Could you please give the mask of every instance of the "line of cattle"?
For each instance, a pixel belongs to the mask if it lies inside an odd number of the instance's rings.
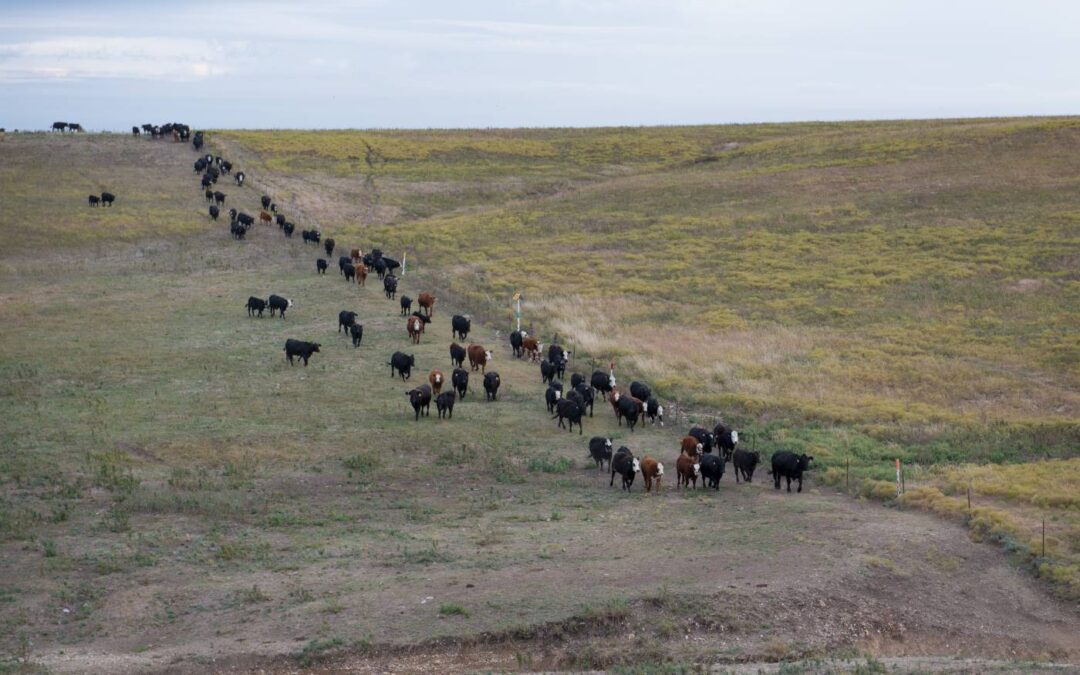
[[[544,345],[525,331],[513,331],[508,338],[514,357],[538,362],[549,415],[570,433],[576,423],[581,436],[584,413],[592,418],[597,395],[610,404],[620,427],[625,421],[632,434],[640,421],[664,427],[664,409],[645,382],[632,381],[628,391],[618,391],[614,370],[595,370],[587,382],[583,373],[571,373],[569,391],[562,385],[571,353],[558,343],[549,345],[544,355]],[[677,486],[696,489],[699,477],[703,486],[718,490],[728,462],[732,462],[737,482],[750,482],[761,457],[759,452],[739,449],[739,431],[720,423],[711,431],[695,425],[681,441],[680,453],[676,460]],[[430,370],[427,382],[406,392],[416,420],[429,414],[434,399],[439,418],[452,419],[455,401],[467,395],[470,372],[463,367],[467,357],[472,372],[481,371],[486,401],[497,401],[501,378],[497,372],[485,370],[492,360],[492,352],[480,344],[459,345],[455,340],[449,348],[453,368],[449,390],[443,391],[447,379],[439,369]],[[398,279],[393,273],[401,264],[375,248],[365,254],[362,249],[354,248],[338,259],[339,274],[348,282],[364,286],[370,269],[382,280],[385,298],[398,300],[401,316],[406,317],[406,334],[417,345],[432,317],[438,299],[429,292],[417,296],[418,311],[412,311],[413,298],[403,295],[397,298]],[[622,488],[629,491],[638,473],[642,475],[646,492],[660,489],[665,466],[648,454],[639,459],[624,445],[613,452],[613,438],[594,437],[588,442],[589,454],[600,470],[607,461],[613,487],[616,474],[622,478]],[[803,475],[814,457],[780,450],[771,456],[771,471],[776,490],[786,478],[788,493],[794,479],[801,493]],[[195,162],[196,172],[202,171],[211,218],[216,219],[227,195],[208,189],[220,175],[232,171],[231,163],[219,156],[207,155]],[[294,301],[281,295],[271,295],[266,299],[250,296],[245,307],[250,317],[262,317],[265,310],[284,319]],[[283,349],[290,366],[298,359],[306,367],[313,354],[320,352],[321,343],[289,338]],[[316,274],[325,274],[337,243],[316,230],[302,230],[303,243],[321,244],[328,258],[316,258]],[[275,222],[288,238],[295,228],[278,210],[270,196],[262,195],[259,221],[264,224]],[[357,322],[357,312],[340,311],[337,331],[351,338],[354,349],[361,346],[364,326]],[[388,361],[391,376],[408,382],[416,365],[415,356],[396,350]],[[239,240],[256,221],[249,215],[230,209],[230,232]],[[472,328],[469,315],[454,315],[451,320],[452,336],[465,342]],[[243,171],[236,174],[237,186],[244,186]],[[204,143],[199,131],[197,150]]]

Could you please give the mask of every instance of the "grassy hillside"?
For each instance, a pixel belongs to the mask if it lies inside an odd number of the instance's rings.
[[[1068,411],[969,420],[947,395],[932,426],[853,407],[847,424],[822,412],[833,403],[800,390],[771,402],[767,387],[748,395],[745,383],[809,373],[813,363],[847,364],[832,348],[880,348],[851,326],[745,316],[735,328],[700,320],[721,306],[693,289],[712,274],[712,297],[733,297],[720,267],[702,253],[681,270],[686,286],[663,285],[675,261],[623,242],[653,183],[670,186],[675,233],[694,217],[678,214],[678,186],[687,181],[687,201],[712,199],[694,176],[720,170],[728,131],[745,144],[779,142],[787,127],[449,133],[440,154],[417,150],[398,172],[390,149],[366,175],[343,169],[352,132],[308,150],[255,155],[242,132],[212,141],[254,179],[247,189],[226,188],[231,204],[253,212],[264,188],[302,228],[318,223],[344,247],[359,245],[411,250],[402,292],[439,291],[436,319],[419,347],[410,347],[397,306],[371,285],[364,289],[313,273],[316,250],[262,227],[240,244],[207,218],[188,147],[121,136],[10,135],[0,143],[0,166],[32,167],[5,178],[0,265],[0,667],[24,657],[53,669],[141,672],[174,664],[191,672],[252,655],[281,655],[303,662],[346,648],[363,658],[405,656],[419,644],[432,653],[487,639],[498,654],[469,668],[598,668],[625,663],[773,661],[825,655],[928,653],[1076,661],[1076,611],[1006,564],[997,550],[969,542],[960,527],[911,511],[870,507],[822,487],[847,457],[886,461],[894,452],[962,457],[983,438],[1059,439],[1075,421]],[[615,357],[622,381],[643,374],[681,411],[667,428],[624,429],[600,402],[582,437],[559,430],[545,414],[537,366],[509,358],[503,296],[527,267],[528,322],[545,334],[558,330],[576,347],[573,370]],[[725,478],[719,492],[676,492],[671,467],[682,431],[692,422],[712,422],[718,413],[738,420],[758,449],[811,449],[822,461],[801,496]],[[450,314],[469,310],[478,315],[472,339],[492,347],[505,385],[498,403],[483,403],[478,378],[450,421],[414,420],[403,393],[433,366],[449,373]],[[1067,487],[1041,503],[1038,485],[1080,472],[1072,458],[1011,493],[992,476],[975,475],[976,500],[1022,503],[1024,536],[1041,507],[1064,515],[1050,525],[1052,553],[1068,562],[1080,550]],[[669,464],[662,495],[623,494],[585,461],[584,440],[602,433]],[[248,296],[275,292],[297,301],[286,319],[249,319],[241,307]],[[324,348],[307,369],[285,364],[280,346],[289,337],[322,341]],[[489,158],[468,138],[537,139],[526,153]],[[590,189],[601,212],[628,214],[595,224],[596,251],[575,238],[573,222],[585,228]],[[356,351],[334,330],[338,310],[360,311],[365,343]],[[417,353],[418,369],[409,385],[390,378],[386,358],[398,349]],[[1067,271],[1035,290],[1071,321]],[[968,475],[927,471],[914,483],[956,496]],[[1073,371],[1028,363],[1019,351],[1012,357],[1068,395]],[[119,196],[113,211],[85,207],[90,189],[109,189]],[[935,352],[984,374],[995,367],[1023,383],[1023,371]],[[532,212],[547,214],[516,231],[493,225]],[[81,181],[105,164],[108,183],[88,189]],[[901,381],[882,391],[885,402],[902,400]],[[308,134],[254,135],[299,144]],[[1066,590],[1074,572],[1046,571]],[[423,135],[385,133],[424,148]],[[1003,456],[1017,459],[1030,451],[1000,444]],[[953,503],[925,499],[928,510],[948,511]],[[839,133],[837,125],[810,125],[813,133]],[[616,143],[620,162],[595,149]],[[781,350],[788,343],[804,345],[799,359]],[[1066,227],[1057,254],[1075,245]],[[656,236],[656,251],[682,250]],[[1014,354],[990,341],[985,354]],[[611,268],[572,265],[579,256]],[[719,159],[694,164],[701,151]]]
[[[225,132],[214,138],[230,151],[245,152],[278,195],[330,230],[410,254],[419,274],[504,325],[509,325],[509,296],[519,289],[526,297],[526,322],[548,337],[556,332],[598,364],[613,360],[630,376],[647,378],[663,395],[746,422],[764,416],[846,425],[910,459],[1021,459],[1072,453],[1079,444],[1080,352],[1078,345],[1080,218],[1076,196],[1080,181],[1080,119],[1039,119],[579,130],[403,132]]]

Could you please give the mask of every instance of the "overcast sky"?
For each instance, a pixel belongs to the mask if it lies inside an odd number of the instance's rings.
[[[146,122],[182,121],[201,128],[479,127],[636,125],[844,119],[1066,114],[1080,113],[1080,0],[647,0],[337,1],[312,3],[235,0],[151,2],[33,1],[0,0],[0,128],[42,129],[57,121],[79,121],[89,130],[121,130]]]

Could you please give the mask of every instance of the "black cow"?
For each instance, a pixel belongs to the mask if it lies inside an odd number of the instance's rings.
[[[809,469],[809,463],[813,460],[812,456],[804,454],[797,455],[788,451],[781,451],[772,455],[771,461],[772,467],[770,473],[773,477],[775,489],[780,489],[781,478],[785,478],[787,482],[787,492],[790,493],[791,480],[798,480],[798,492],[802,491],[803,473]]]
[[[625,419],[629,428],[633,432],[638,421],[641,410],[636,400],[629,396],[621,396],[616,403],[621,418]]]
[[[430,404],[432,396],[432,391],[429,384],[424,384],[407,392],[406,393],[415,412],[415,419],[417,422],[422,411],[424,415],[429,415]]]
[[[223,174],[229,174],[233,166],[231,162],[227,161],[222,161],[220,165]]]
[[[339,266],[339,273],[344,274],[344,266],[347,264],[351,264],[351,258],[348,256],[339,256],[338,264]]]
[[[235,221],[230,222],[230,234],[237,240],[241,240],[245,238],[247,231],[247,229],[242,226]]]
[[[452,336],[459,339],[465,340],[471,330],[471,321],[470,317],[461,315],[454,315],[452,318]]]
[[[555,414],[552,416],[552,420],[558,418],[559,428],[567,428],[568,432],[572,432],[572,428],[575,423],[579,426],[579,435],[582,434],[582,409],[575,403],[567,399],[562,399],[557,402],[555,409]],[[564,419],[569,425],[564,427]]]
[[[397,278],[392,275],[388,275],[383,279],[385,295],[389,299],[393,299],[397,291]]]
[[[251,296],[248,300],[246,306],[249,317],[253,316],[257,313],[260,318],[262,317],[267,305],[267,301]]]
[[[602,393],[606,398],[614,388],[614,376],[600,370],[596,370],[592,375],[590,381],[592,388]]]
[[[102,192],[100,198],[103,206],[109,206],[111,207],[115,199],[115,195],[111,193],[107,192]]]
[[[204,198],[205,196],[206,201],[212,203],[214,200],[214,196],[213,198],[214,193],[212,189],[207,188],[204,193]]]
[[[566,394],[565,397],[575,403],[581,408],[584,416],[584,396],[578,391],[574,389],[570,389]]]
[[[546,359],[541,361],[540,366],[540,370],[542,378],[542,382],[546,383],[551,382],[555,379],[556,371],[556,366]]]
[[[571,376],[570,380],[572,388],[576,389],[579,384],[584,384],[585,380],[584,376],[580,373],[574,372]]]
[[[459,367],[452,372],[451,382],[454,389],[458,392],[458,396],[463,400],[466,395],[468,389],[469,371]]]
[[[209,215],[212,219],[216,221],[219,217],[220,211],[218,207],[214,205],[210,205],[208,209]]]
[[[704,453],[711,453],[715,444],[715,435],[712,433],[701,427],[695,426],[689,430],[688,435],[697,439],[702,445],[702,449]]]
[[[386,265],[382,258],[375,258],[372,263],[372,267],[375,271],[380,279],[383,279],[386,273]]]
[[[553,414],[556,404],[561,398],[561,388],[557,389],[553,386],[549,386],[545,392],[545,400],[548,411],[549,414]]]
[[[294,357],[302,359],[305,367],[308,365],[308,361],[312,354],[320,352],[320,344],[292,339],[288,339],[284,346],[285,355],[291,365],[294,365]]]
[[[132,134],[137,137],[140,136],[140,130],[138,126],[133,126],[132,129]]]
[[[404,382],[411,377],[411,370],[415,363],[415,359],[414,355],[407,355],[401,352],[395,352],[392,356],[388,364],[391,368],[391,377],[395,377],[395,370]]]
[[[100,202],[99,196],[95,195],[88,195],[88,202],[89,206],[94,207],[98,206]]]
[[[238,186],[242,186],[244,182],[245,178],[245,173],[241,171],[236,173],[234,177],[235,181]]]
[[[355,282],[355,278],[356,272],[355,267],[350,263],[346,263],[342,269],[342,273],[346,282]]]
[[[286,223],[286,219],[284,215],[279,213],[275,215],[275,221],[279,228],[283,228]]]
[[[206,163],[204,159],[200,158],[193,163],[193,173],[202,173],[206,168]]]
[[[638,381],[633,381],[630,386],[630,392],[633,397],[646,402],[651,396],[651,389],[645,384]]]
[[[285,222],[282,228],[286,237],[291,239],[295,227],[293,223],[289,222]]]
[[[338,332],[344,332],[347,336],[349,333],[349,328],[356,323],[357,312],[347,311],[341,311],[339,314],[339,321]]]
[[[463,362],[467,355],[467,350],[463,347],[453,342],[450,347],[450,357],[453,364],[459,367],[463,366]]]
[[[226,200],[227,195],[224,193],[219,191],[215,191],[212,196],[215,203],[219,205],[224,205]]]
[[[742,479],[749,483],[752,482],[752,477],[757,465],[760,461],[760,453],[738,449],[733,452],[733,461],[737,483]]]
[[[393,259],[384,256],[381,259],[385,268],[387,274],[392,274],[394,270],[401,266],[399,262]]]
[[[325,275],[326,271],[328,267],[328,263],[326,259],[322,258],[317,258],[316,263],[317,273]]]
[[[613,454],[612,447],[612,439],[605,437],[592,437],[589,442],[589,452],[591,457],[597,465],[598,470],[603,469],[604,462],[607,461],[610,469]]]
[[[202,188],[209,188],[213,182],[212,178],[208,175],[204,174],[201,179],[200,183]]]
[[[408,296],[404,295],[399,299],[401,311],[401,315],[404,316],[408,315],[411,312],[412,298]]]
[[[640,465],[639,460],[634,457],[632,452],[624,446],[618,449],[613,456],[609,465],[612,471],[609,487],[613,485],[614,477],[617,474],[622,477],[622,488],[629,492],[637,473],[640,473]]]
[[[447,391],[439,394],[436,398],[436,404],[439,418],[452,418],[454,404],[456,396],[454,391]]]
[[[722,423],[718,423],[714,429],[714,435],[718,451],[722,452],[726,459],[730,460],[734,452],[739,441],[739,436],[738,431],[726,426]]]
[[[501,384],[501,380],[499,374],[494,371],[489,371],[484,375],[483,384],[486,394],[487,400],[493,401],[497,399],[498,390]]]
[[[268,299],[268,303],[270,310],[271,317],[274,316],[275,311],[279,311],[282,319],[284,319],[285,310],[293,306],[293,302],[289,299],[276,295],[270,295]]]
[[[594,390],[590,386],[583,382],[580,382],[572,388],[582,397],[582,409],[588,408],[589,416],[593,418],[593,413],[595,398]]]
[[[335,247],[336,241],[332,238],[327,238],[323,243],[324,249],[328,257],[332,256],[332,253]]]
[[[66,122],[54,122],[52,125],[52,131],[60,131],[62,134],[66,130],[68,126]]]
[[[363,335],[363,324],[354,324],[349,327],[353,345],[355,349],[360,345]]]
[[[237,215],[237,219],[240,224],[247,228],[253,227],[254,221],[254,217],[242,212]]]
[[[260,201],[263,209],[268,208],[272,200],[268,195],[262,195]]]
[[[237,219],[238,211],[234,208],[230,208],[228,212],[230,217],[230,220],[234,221]]]
[[[658,400],[654,397],[650,397],[645,403],[646,409],[646,415],[654,424],[659,423],[660,426],[664,426],[663,414],[664,412],[663,406],[659,404]]]
[[[523,346],[523,339],[528,335],[524,331],[516,330],[509,334],[509,340],[514,356],[520,358],[524,355]]]
[[[707,486],[717,490],[719,489],[719,483],[724,473],[726,463],[724,457],[720,455],[705,454],[700,457],[699,461],[701,478],[702,476],[703,487]]]

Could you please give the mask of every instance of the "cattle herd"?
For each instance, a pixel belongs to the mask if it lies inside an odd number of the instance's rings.
[[[583,434],[584,417],[592,418],[598,398],[609,405],[618,423],[633,433],[639,424],[665,425],[664,408],[646,383],[634,380],[626,391],[618,388],[614,366],[587,375],[571,371],[568,388],[563,383],[573,353],[557,342],[546,346],[523,330],[513,331],[508,338],[513,357],[538,363],[547,411],[560,427]],[[471,373],[480,372],[486,402],[496,402],[502,382],[498,372],[488,369],[493,360],[492,351],[479,343],[465,344],[472,329],[470,316],[454,315],[451,319],[452,333],[450,387],[440,369],[429,370],[427,381],[405,392],[416,421],[429,415],[433,398],[440,419],[452,419],[455,401],[466,398]],[[734,467],[735,483],[751,482],[762,455],[756,451],[739,448],[739,432],[721,422],[711,430],[696,425],[681,439],[675,463],[676,488],[696,489],[700,478],[702,488],[717,489],[729,462]],[[348,248],[349,253],[338,258],[339,274],[347,283],[365,287],[368,274],[373,271],[381,281],[386,299],[397,300],[405,325],[404,333],[414,345],[420,343],[434,315],[438,297],[428,291],[416,294],[417,311],[412,311],[413,297],[405,295],[397,296],[399,280],[394,272],[403,265],[375,247],[366,253],[360,248]],[[648,454],[639,458],[625,445],[613,450],[613,438],[595,436],[588,441],[588,453],[600,471],[607,465],[612,487],[618,474],[623,489],[630,491],[638,473],[642,475],[645,492],[659,491],[665,472],[664,464]],[[223,176],[234,172],[232,162],[208,152],[194,162],[194,172],[199,175],[211,218],[217,221],[228,195],[213,188]],[[772,454],[770,472],[776,490],[785,479],[788,493],[795,480],[801,493],[803,475],[814,457],[782,451]],[[267,299],[249,297],[245,306],[249,318],[262,318],[265,312],[284,319],[294,300],[271,294]],[[291,238],[295,228],[268,194],[260,196],[258,222],[266,227],[275,223],[286,238]],[[316,258],[315,273],[325,275],[337,245],[333,238],[324,238],[318,229],[301,230],[302,242],[322,249],[327,257]],[[283,350],[290,365],[302,360],[304,367],[322,346],[317,342],[288,338]],[[363,327],[356,312],[344,310],[338,314],[337,332],[350,339],[354,348],[361,347]],[[408,382],[416,365],[416,356],[396,350],[389,359],[390,376]],[[232,207],[228,212],[230,236],[242,241],[257,218]],[[149,128],[155,138],[170,133],[187,140],[190,132],[186,126],[173,124]],[[196,132],[190,142],[200,154],[204,143],[203,132]],[[232,173],[238,188],[246,182],[243,171]]]

